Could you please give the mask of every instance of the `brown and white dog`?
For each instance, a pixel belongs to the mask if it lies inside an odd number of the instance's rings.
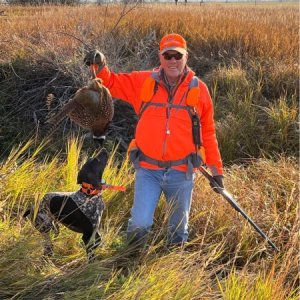
[[[35,227],[44,237],[44,255],[49,256],[53,255],[53,246],[49,234],[52,229],[57,235],[59,232],[58,225],[61,223],[71,230],[82,234],[82,239],[86,249],[87,257],[90,262],[94,256],[94,251],[101,241],[101,237],[99,233],[100,223],[103,211],[105,207],[101,194],[102,186],[102,176],[108,160],[108,154],[106,150],[102,150],[95,158],[90,158],[83,166],[79,172],[77,178],[77,183],[82,185],[78,191],[74,192],[51,192],[46,194],[42,200],[35,218],[33,220],[33,208],[29,209],[25,212],[24,217],[30,216]]]

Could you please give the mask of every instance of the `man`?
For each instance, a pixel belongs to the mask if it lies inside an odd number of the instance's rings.
[[[159,52],[160,66],[152,71],[136,71],[129,73],[113,73],[108,69],[104,55],[96,50],[89,53],[85,59],[85,63],[92,68],[99,78],[103,79],[103,84],[109,89],[113,97],[130,103],[139,117],[135,137],[129,148],[131,158],[136,168],[135,190],[134,201],[128,225],[128,238],[134,241],[139,240],[147,236],[153,224],[154,213],[160,197],[163,192],[170,207],[168,234],[168,244],[173,245],[180,245],[188,240],[188,224],[193,187],[194,172],[201,162],[205,162],[218,184],[223,188],[222,163],[215,134],[215,130],[213,118],[213,106],[209,92],[205,84],[194,76],[194,72],[187,66],[188,55],[186,42],[184,38],[178,34],[168,34],[161,39]]]

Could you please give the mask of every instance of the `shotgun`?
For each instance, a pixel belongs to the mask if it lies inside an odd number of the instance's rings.
[[[252,226],[268,243],[272,248],[278,252],[279,252],[279,250],[275,245],[268,237],[254,222],[242,209],[232,195],[223,188],[219,186],[217,182],[214,180],[213,176],[208,173],[205,169],[205,168],[201,166],[200,165],[199,170],[209,181],[213,187],[213,189],[217,190],[219,194],[221,194],[225,200],[227,200],[233,208],[243,216]]]

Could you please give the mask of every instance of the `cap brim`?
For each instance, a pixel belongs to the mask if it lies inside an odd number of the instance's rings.
[[[164,49],[161,51],[161,55],[162,54],[166,52],[171,50],[176,51],[182,54],[184,54],[188,51],[186,49],[179,47],[169,47]]]

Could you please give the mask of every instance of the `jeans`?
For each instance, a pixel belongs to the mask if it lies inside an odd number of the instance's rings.
[[[184,172],[169,168],[161,170],[154,170],[142,168],[138,168],[136,171],[135,190],[134,201],[131,211],[131,218],[129,219],[127,231],[129,240],[131,238],[137,240],[143,238],[149,233],[153,224],[154,213],[160,197],[163,191],[167,202],[171,208],[168,223],[168,239],[170,244],[178,244],[186,242],[188,238],[188,224],[193,187],[193,179],[186,179],[186,173]]]

